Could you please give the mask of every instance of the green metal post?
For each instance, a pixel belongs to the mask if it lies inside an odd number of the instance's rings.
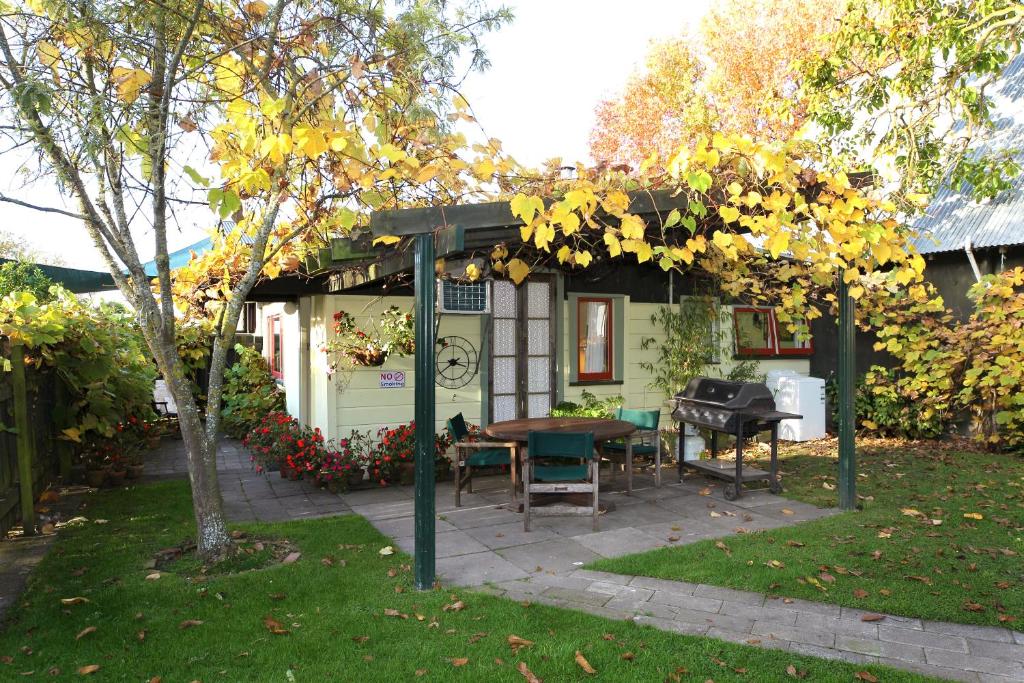
[[[839,505],[842,510],[851,510],[856,508],[856,469],[854,396],[855,392],[855,327],[854,323],[855,303],[849,292],[848,286],[840,273],[839,293],[838,350],[838,418],[839,440]]]
[[[416,235],[414,267],[415,303],[415,428],[416,447],[415,458],[415,536],[414,571],[416,588],[420,590],[432,589],[435,578],[435,375],[434,357],[435,343],[435,276],[434,235],[428,232]]]
[[[33,439],[31,431],[31,422],[28,412],[27,387],[24,359],[24,348],[22,344],[12,344],[11,350],[12,385],[14,406],[14,420],[17,431],[16,442],[19,483],[20,487],[19,498],[24,535],[29,536],[35,533],[34,499],[32,467],[33,451]]]

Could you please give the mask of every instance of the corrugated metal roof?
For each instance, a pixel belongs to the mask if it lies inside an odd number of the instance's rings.
[[[923,254],[961,250],[969,238],[972,247],[994,247],[1024,243],[1024,175],[1019,175],[1013,181],[1012,186],[993,199],[979,202],[945,184],[936,194],[923,217],[913,223],[920,235],[915,241],[918,251]],[[1015,159],[1024,167],[1024,108],[1024,54],[1018,54],[1008,65],[1002,76],[991,89],[995,129],[988,140],[978,148],[979,153],[1003,150],[1015,150]]]

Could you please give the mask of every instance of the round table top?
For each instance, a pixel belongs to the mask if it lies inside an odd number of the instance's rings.
[[[592,432],[597,443],[627,436],[636,431],[636,426],[627,421],[599,418],[575,417],[549,417],[547,418],[529,418],[497,422],[489,425],[483,430],[487,436],[502,440],[527,442],[529,431],[576,432]]]

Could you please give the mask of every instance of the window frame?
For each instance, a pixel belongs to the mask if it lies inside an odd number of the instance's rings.
[[[614,344],[614,322],[615,312],[614,299],[610,297],[582,296],[576,298],[576,327],[575,352],[577,360],[577,381],[582,382],[609,382],[614,380],[615,363]],[[604,303],[607,307],[608,313],[605,324],[606,349],[605,349],[606,371],[589,373],[584,371],[582,336],[585,326],[581,321],[581,314],[587,303]]]
[[[267,334],[267,361],[271,376],[275,379],[283,380],[284,354],[284,338],[282,321],[282,317],[279,313],[266,316]],[[275,352],[279,352],[280,367],[275,367]],[[279,341],[275,344],[275,324],[277,327],[277,334]]]
[[[762,306],[733,306],[733,331],[735,356],[739,358],[769,358],[808,357],[814,354],[813,336],[808,339],[805,346],[793,348],[782,348],[781,343],[781,331],[774,307]],[[739,313],[759,313],[767,315],[768,333],[768,344],[765,348],[740,347],[740,336],[738,326],[738,317]]]

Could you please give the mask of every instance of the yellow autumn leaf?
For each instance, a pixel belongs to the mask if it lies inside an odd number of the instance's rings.
[[[559,262],[560,263],[564,263],[569,258],[573,251],[568,246],[563,244],[557,252],[556,256]]]
[[[592,261],[592,254],[587,251],[576,251],[574,255],[576,265],[581,267],[585,267],[589,266]]]
[[[964,518],[976,520],[982,520],[984,516],[980,513],[974,512],[968,512],[963,514]]]
[[[739,210],[734,207],[728,206],[719,206],[718,212],[722,219],[727,223],[735,222],[739,217],[740,213]]]
[[[635,251],[639,263],[643,263],[651,259],[653,255],[653,248],[647,242],[637,241]]]
[[[389,245],[395,244],[401,241],[401,239],[399,236],[389,235],[386,235],[375,238],[371,243],[375,246],[380,244]]]
[[[530,273],[530,266],[518,258],[514,258],[507,263],[507,271],[509,276],[516,285],[521,284]]]
[[[294,131],[294,142],[302,151],[307,158],[314,159],[325,153],[329,147],[324,135],[320,130],[311,126],[297,126]]]
[[[519,218],[525,223],[530,225],[535,215],[544,211],[543,202],[540,197],[534,196],[528,196],[522,193],[517,193],[510,202],[510,208],[512,215]],[[528,237],[523,240],[528,240]]]
[[[69,440],[76,442],[80,442],[80,429],[71,427],[73,428],[67,428],[61,431]]]
[[[605,232],[603,238],[608,250],[610,256],[615,257],[621,255],[622,249],[618,239],[612,232]]]
[[[864,289],[861,285],[856,285],[849,288],[848,292],[851,298],[858,300],[864,293]]]
[[[252,0],[244,5],[244,9],[245,13],[258,20],[264,18],[269,11],[269,5],[261,0]]]
[[[788,231],[780,230],[769,237],[765,244],[773,258],[777,259],[788,247],[790,238]]]
[[[716,230],[713,234],[712,241],[718,248],[725,249],[733,244],[733,234]]]
[[[118,98],[127,104],[130,104],[138,98],[142,91],[151,81],[151,75],[144,70],[115,66],[112,71],[113,80],[117,90]]]
[[[645,225],[642,219],[638,216],[632,214],[628,214],[623,216],[621,223],[621,228],[623,239],[632,239],[639,240],[643,239],[645,230]]]
[[[476,281],[480,278],[481,274],[479,267],[475,264],[472,263],[468,265],[467,264],[465,272],[467,278],[472,281]]]

